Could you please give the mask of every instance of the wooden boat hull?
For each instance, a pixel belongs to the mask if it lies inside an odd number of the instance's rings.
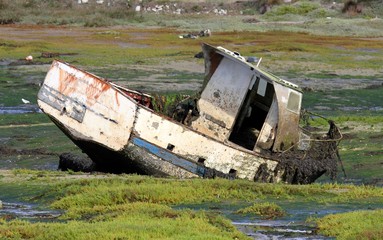
[[[40,107],[65,134],[99,166],[106,171],[145,174],[160,176],[173,176],[181,178],[200,177],[210,178],[214,177],[237,178],[266,182],[311,183],[326,171],[325,167],[314,164],[310,171],[300,171],[300,164],[290,162],[288,166],[279,154],[263,154],[245,148],[227,141],[223,141],[207,135],[150,109],[149,96],[140,93],[124,89],[96,76],[59,61],[54,61],[38,94],[38,103]]]

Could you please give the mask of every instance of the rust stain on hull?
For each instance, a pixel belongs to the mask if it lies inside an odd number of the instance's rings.
[[[164,96],[155,97],[123,87],[59,61],[53,62],[38,96],[39,105],[65,134],[71,138],[97,164],[105,165],[112,164],[117,168],[126,168],[126,173],[136,170],[140,173],[166,175],[181,177],[215,177],[238,178],[265,182],[310,183],[326,172],[333,176],[337,165],[337,144],[341,137],[339,130],[332,124],[327,135],[319,137],[301,129],[299,123],[301,109],[302,91],[298,86],[277,77],[247,62],[245,57],[221,47],[214,47],[204,43],[203,48],[205,60],[205,78],[201,93],[195,98],[181,96],[171,101]],[[114,162],[107,161],[114,158]]]

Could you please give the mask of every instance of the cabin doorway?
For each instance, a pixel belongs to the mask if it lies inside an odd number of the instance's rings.
[[[243,147],[250,150],[253,150],[257,141],[260,132],[265,122],[266,118],[271,106],[275,92],[272,84],[264,79],[259,77],[255,77],[254,85],[248,91],[245,100],[242,105],[238,115],[232,131],[228,140]]]

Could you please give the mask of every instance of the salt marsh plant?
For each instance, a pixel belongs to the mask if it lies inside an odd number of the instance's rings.
[[[0,217],[0,237],[8,239],[33,238],[40,239],[112,239],[130,237],[137,239],[159,238],[182,239],[248,239],[233,226],[230,221],[223,216],[216,213],[204,210],[180,209],[178,205],[202,203],[223,202],[234,204],[244,202],[261,202],[265,200],[276,199],[280,202],[302,201],[314,204],[335,203],[352,204],[353,201],[366,202],[371,205],[380,203],[383,196],[383,189],[376,187],[356,186],[333,184],[319,184],[294,186],[281,184],[263,184],[240,180],[233,181],[222,179],[189,179],[155,178],[146,176],[128,175],[109,175],[67,174],[45,171],[18,170],[13,172],[2,172],[2,180],[4,184],[0,185],[0,191],[6,194],[1,197],[6,199],[17,197],[26,201],[43,204],[42,207],[58,209],[62,214],[58,221],[52,219],[47,222],[33,222],[17,219],[9,221]],[[261,204],[256,204],[238,211],[244,213],[259,213],[268,216],[281,216],[283,212],[278,205],[265,202]],[[372,217],[375,218],[374,212],[366,212],[367,216],[359,221]],[[345,223],[350,220],[345,217],[342,221]],[[355,231],[361,233],[362,228]]]
[[[325,234],[329,236],[333,236],[340,240],[345,239],[349,240],[354,239],[383,239],[383,209],[378,209],[376,210],[362,211],[358,211],[340,214],[332,214],[324,217],[324,218],[317,220],[318,227],[320,233]]]
[[[274,203],[265,202],[263,203],[255,203],[252,205],[248,207],[242,208],[236,211],[236,213],[241,214],[253,214],[261,216],[262,218],[271,219],[284,216],[286,213],[280,206]]]
[[[263,184],[240,180],[233,181],[222,179],[192,179],[186,180],[159,178],[131,175],[107,175],[67,174],[45,171],[18,170],[13,172],[2,172],[2,183],[0,189],[3,198],[18,197],[26,201],[43,204],[44,206],[60,210],[62,214],[59,221],[52,220],[47,222],[36,221],[32,222],[18,219],[9,221],[1,217],[0,224],[0,238],[13,239],[27,238],[44,239],[107,239],[126,238],[138,239],[159,238],[182,239],[248,239],[245,235],[239,232],[228,219],[216,213],[205,210],[198,210],[174,208],[178,205],[215,202],[230,202],[234,204],[241,202],[260,202],[265,199],[277,199],[281,202],[302,201],[314,204],[322,203],[349,203],[355,201],[360,201],[376,204],[382,203],[383,192],[381,188],[373,187],[341,185],[337,184],[318,184],[297,186],[278,184]],[[268,218],[284,216],[285,212],[278,205],[268,202],[254,204],[236,212],[242,214],[259,214]],[[367,214],[358,221],[373,218],[378,221],[382,211],[373,211],[371,216]],[[354,218],[353,222],[343,222],[339,231],[344,231],[349,226],[353,226],[359,224]],[[325,232],[327,219],[319,223],[320,228],[327,234],[332,235],[337,233]],[[362,228],[355,228],[353,234],[364,234]],[[380,226],[375,223],[369,229]]]

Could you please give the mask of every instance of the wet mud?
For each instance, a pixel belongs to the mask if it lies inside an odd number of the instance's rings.
[[[50,152],[45,149],[16,149],[5,146],[0,146],[0,154],[3,155],[16,155],[14,154],[21,155],[44,155],[53,156],[57,156],[57,154],[53,153]]]
[[[23,203],[7,202],[3,202],[0,208],[0,219],[8,221],[16,219],[28,220],[33,222],[40,221],[52,221],[57,219],[62,213],[55,210],[51,210],[41,209],[41,206],[35,204],[35,205]]]

